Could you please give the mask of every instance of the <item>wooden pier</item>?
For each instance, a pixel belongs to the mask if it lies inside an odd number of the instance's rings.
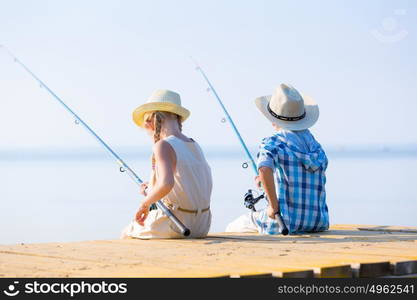
[[[326,232],[311,234],[284,236],[267,236],[255,234],[242,234],[220,233],[211,234],[204,239],[168,240],[104,240],[63,243],[22,244],[14,245],[0,245],[0,277],[255,277],[393,277],[417,277],[417,227],[406,227],[355,225],[334,225]]]

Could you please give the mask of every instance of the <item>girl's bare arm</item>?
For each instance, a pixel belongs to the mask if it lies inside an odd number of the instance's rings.
[[[143,205],[148,206],[148,207],[152,204],[163,198],[165,196],[170,192],[174,185],[174,173],[176,165],[176,157],[175,152],[169,143],[163,140],[162,140],[155,144],[154,149],[155,160],[156,164],[155,166],[158,177],[155,181],[151,189],[143,201]]]

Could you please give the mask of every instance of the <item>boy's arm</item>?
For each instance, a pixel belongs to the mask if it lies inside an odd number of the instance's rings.
[[[259,168],[259,178],[261,182],[269,203],[268,208],[268,216],[273,219],[275,219],[275,214],[279,211],[279,207],[275,188],[275,183],[274,178],[273,171],[270,167],[263,166]]]

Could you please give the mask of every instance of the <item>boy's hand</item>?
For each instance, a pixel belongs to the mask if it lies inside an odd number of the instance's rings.
[[[259,175],[255,177],[255,183],[256,187],[261,188],[262,185],[261,180]]]
[[[144,184],[143,182],[140,186],[140,190],[139,193],[143,195],[143,196],[147,196],[147,192],[146,191],[148,187],[148,184],[150,183],[146,182]]]
[[[278,213],[278,209],[275,209],[273,208],[269,205],[268,204],[267,210],[267,214],[269,218],[274,219],[275,219],[276,214]]]

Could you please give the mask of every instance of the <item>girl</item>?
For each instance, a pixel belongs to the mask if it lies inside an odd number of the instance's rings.
[[[139,126],[145,129],[153,139],[152,171],[150,183],[142,184],[140,193],[145,196],[136,214],[135,220],[122,231],[122,238],[129,238],[129,237],[146,239],[155,238],[184,238],[181,233],[159,209],[149,211],[151,205],[161,199],[164,203],[185,226],[190,229],[192,238],[201,238],[206,236],[209,230],[211,222],[210,201],[212,186],[211,170],[199,145],[193,139],[189,138],[182,133],[182,124],[188,117],[190,112],[181,105],[180,95],[172,91],[166,90],[156,90],[146,103],[138,107],[133,113],[133,120]]]

